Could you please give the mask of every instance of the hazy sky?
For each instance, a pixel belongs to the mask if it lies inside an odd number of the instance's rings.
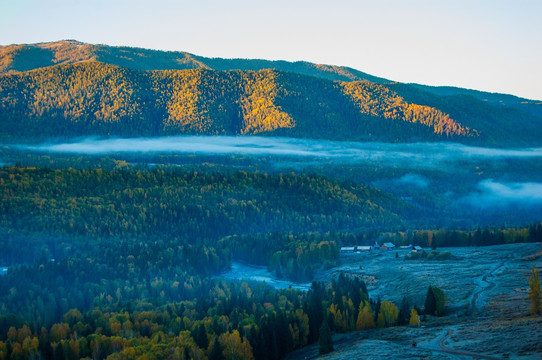
[[[415,82],[433,85],[451,85],[488,91],[508,93],[542,101],[542,0],[309,0],[276,0],[272,1],[244,0],[176,0],[0,0],[0,44],[27,43],[72,39],[93,43],[185,51],[208,57],[284,59],[349,66],[371,74],[402,82]]]

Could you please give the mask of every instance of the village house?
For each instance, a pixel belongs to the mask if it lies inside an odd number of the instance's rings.
[[[380,249],[387,250],[393,250],[395,247],[396,246],[392,243],[388,242],[383,244],[380,246]]]
[[[372,246],[356,246],[356,251],[359,252],[371,251],[373,249]]]

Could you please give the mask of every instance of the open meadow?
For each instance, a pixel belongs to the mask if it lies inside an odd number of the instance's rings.
[[[325,359],[380,359],[384,358],[405,359],[540,359],[542,355],[542,318],[529,315],[528,278],[532,267],[542,269],[542,247],[538,244],[515,244],[511,245],[438,249],[438,251],[450,251],[455,259],[441,260],[403,260],[407,250],[379,250],[362,253],[342,254],[341,265],[322,276],[322,280],[329,278],[341,271],[354,276],[360,276],[365,280],[371,298],[386,293],[388,300],[400,305],[402,297],[406,297],[409,302],[423,308],[427,287],[431,285],[441,288],[448,299],[446,307],[447,315],[441,318],[428,316],[419,326],[397,327],[335,335],[335,351],[321,357]],[[292,354],[288,359],[314,358],[318,356],[318,347],[311,347]]]

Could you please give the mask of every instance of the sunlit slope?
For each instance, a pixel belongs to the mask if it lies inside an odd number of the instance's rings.
[[[70,40],[36,44],[0,46],[1,127],[4,134],[34,136],[37,125],[40,135],[106,135],[137,136],[171,134],[262,134],[353,140],[417,141],[452,140],[492,146],[539,146],[542,135],[542,103],[503,94],[493,94],[460,88],[436,87],[395,83],[346,67],[299,62],[240,59],[207,58],[187,53],[87,44]]]
[[[479,135],[487,144],[498,145],[533,144],[540,146],[542,137],[542,102],[538,102],[519,98],[510,95],[492,94],[456,88],[442,88],[422,87],[422,91],[419,86],[397,83],[385,85],[391,90],[395,92],[408,102],[433,107],[439,109],[461,124],[472,129],[476,129]],[[423,91],[429,88],[432,92]]]
[[[385,86],[366,82],[339,82],[272,70],[251,71],[173,70],[147,72],[128,69],[92,61],[69,65],[60,65],[21,73],[0,75],[0,133],[5,136],[33,137],[52,136],[108,135],[125,136],[148,136],[190,134],[231,134],[235,135],[262,134],[347,140],[375,140],[398,141],[458,139],[476,139],[477,132],[456,122],[448,115],[436,109],[407,102]]]

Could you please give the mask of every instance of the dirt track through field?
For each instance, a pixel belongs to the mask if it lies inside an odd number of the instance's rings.
[[[495,282],[488,280],[488,276],[489,277],[497,270],[505,265],[504,260],[500,264],[492,268],[482,276],[480,283],[477,288],[473,293],[469,309],[469,315],[473,315],[475,311],[479,311],[481,308],[480,304],[478,304],[480,295],[484,292],[490,290],[495,286]]]
[[[450,251],[455,258],[443,261],[431,260],[406,261],[403,256],[396,258],[396,252],[384,251],[372,253],[348,254],[343,255],[339,266],[322,275],[319,280],[328,281],[341,272],[354,276],[358,276],[366,282],[370,296],[374,299],[379,296],[397,304],[406,296],[412,304],[423,304],[428,285],[436,286],[443,290],[448,298],[446,317],[429,317],[418,326],[395,327],[333,335],[335,352],[319,356],[317,344],[299,350],[288,356],[288,360],[299,360],[319,358],[327,360],[358,359],[377,360],[385,358],[403,360],[445,358],[451,360],[470,359],[529,359],[540,358],[542,336],[537,330],[542,323],[542,319],[527,316],[529,307],[527,299],[528,275],[532,267],[540,268],[539,259],[530,255],[540,252],[540,244],[511,244],[507,245],[473,248],[460,248],[440,249]]]
[[[448,348],[445,344],[446,340],[453,335],[453,329],[448,329],[446,334],[439,339],[437,344],[441,351],[453,355],[466,356],[479,359],[498,360],[502,360],[502,358],[495,357],[487,355],[480,354],[466,351],[455,350]]]

